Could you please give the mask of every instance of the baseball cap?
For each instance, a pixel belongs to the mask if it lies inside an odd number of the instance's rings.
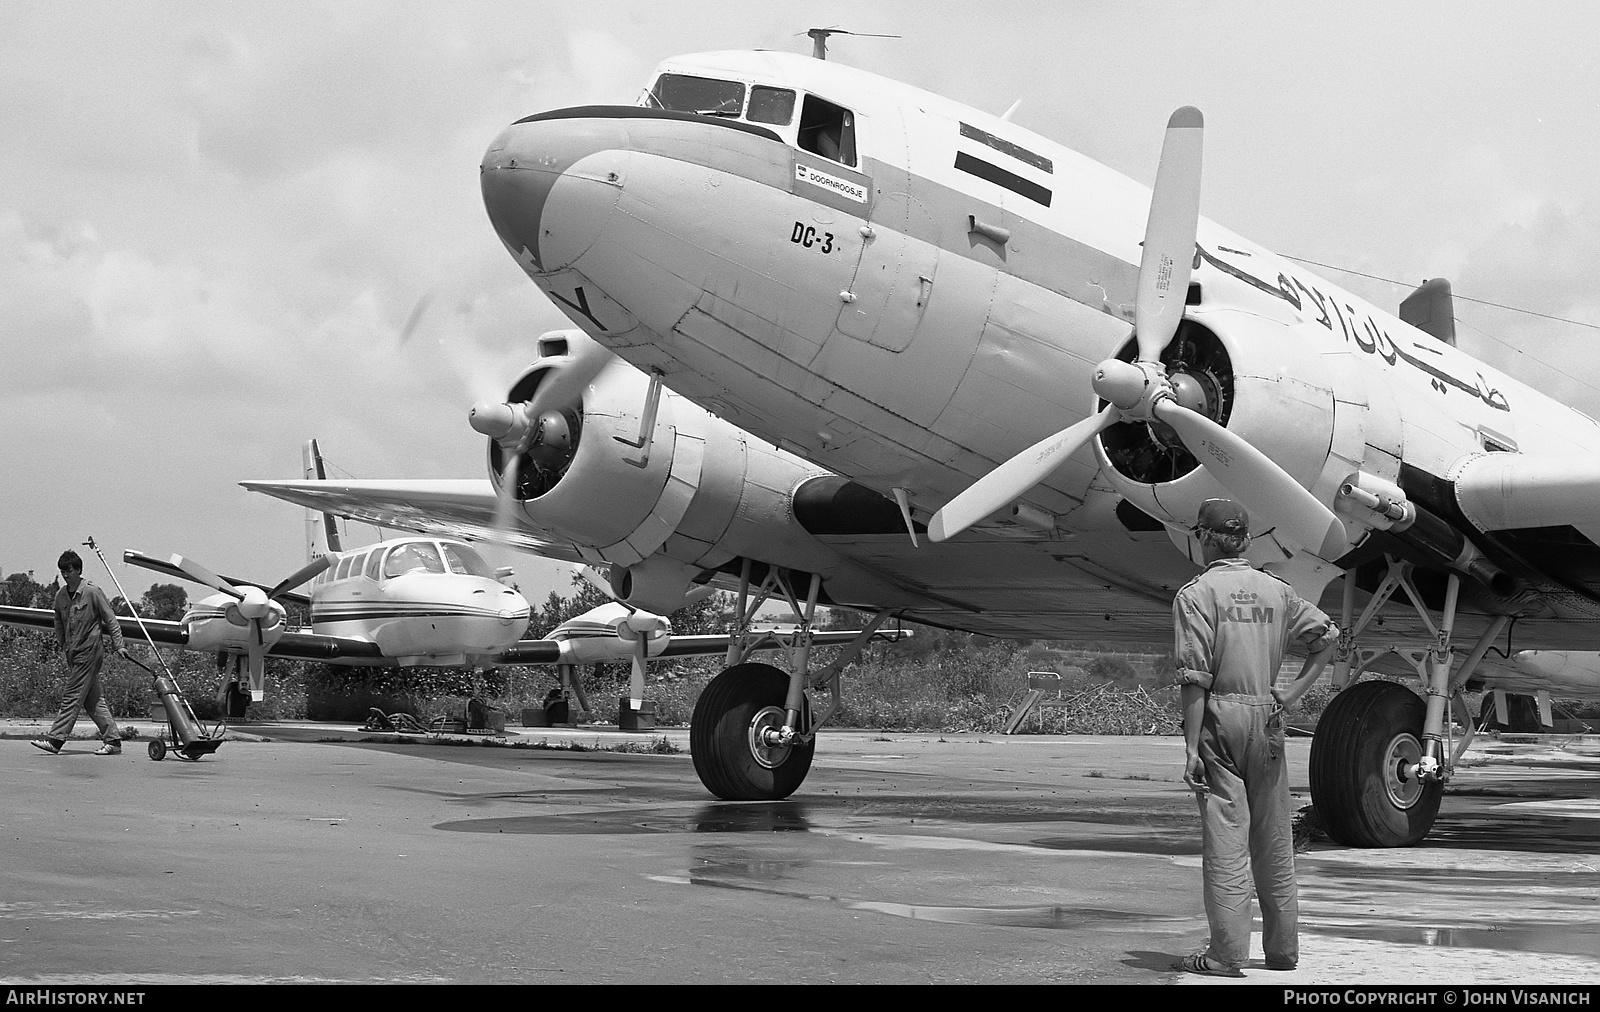
[[[1234,500],[1215,498],[1206,500],[1201,504],[1196,525],[1197,529],[1206,530],[1227,535],[1249,535],[1249,516],[1244,507]]]

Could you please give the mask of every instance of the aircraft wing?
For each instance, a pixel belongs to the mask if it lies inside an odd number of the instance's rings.
[[[54,612],[50,609],[39,609],[10,606],[0,606],[0,624],[50,631],[54,632]],[[160,645],[186,646],[189,634],[180,622],[146,619],[142,623],[154,641]],[[132,617],[118,616],[118,621],[125,639],[131,643],[145,643],[145,633],[141,631],[139,621]]]
[[[333,661],[342,658],[374,658],[383,656],[377,645],[369,641],[304,632],[285,631],[268,650],[267,656],[282,658]],[[119,625],[129,645],[147,643],[144,629],[158,646],[189,647],[189,631],[179,622],[144,618],[142,625],[134,617],[118,616]],[[0,606],[0,624],[54,632],[53,610]]]
[[[1452,473],[1457,500],[1465,515],[1482,530],[1493,531],[1571,525],[1593,541],[1600,540],[1600,462],[1579,457],[1550,458],[1512,453],[1489,453],[1472,458]]]
[[[484,543],[503,544],[561,561],[582,562],[581,557],[572,545],[550,539],[521,525],[501,530],[500,501],[488,479],[451,479],[447,480],[256,480],[240,482],[243,487],[315,510],[398,530]]]
[[[496,662],[503,664],[551,664],[558,663],[560,659],[559,644],[553,639],[522,640],[496,657]]]
[[[722,654],[727,652],[730,636],[723,634],[671,636],[668,643],[657,657],[673,657]],[[812,643],[819,646],[849,644],[860,634],[860,630],[826,630],[812,633]],[[911,636],[910,632],[896,629],[884,629],[874,633],[872,639],[893,642]],[[766,633],[751,648],[757,650],[778,648],[783,645],[777,633]]]

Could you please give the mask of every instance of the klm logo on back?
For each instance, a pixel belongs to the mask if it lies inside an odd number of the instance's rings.
[[[1274,608],[1258,605],[1259,598],[1256,593],[1240,589],[1229,596],[1230,604],[1220,608],[1219,620],[1223,622],[1253,623],[1271,623],[1274,619]]]

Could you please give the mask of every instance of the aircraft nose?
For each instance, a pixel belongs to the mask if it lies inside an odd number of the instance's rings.
[[[548,273],[568,267],[593,241],[620,195],[626,154],[623,123],[591,109],[573,109],[541,114],[511,124],[491,143],[480,166],[480,183],[486,210],[499,238],[529,273]]]

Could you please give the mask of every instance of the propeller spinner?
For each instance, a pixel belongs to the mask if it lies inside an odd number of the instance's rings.
[[[1261,451],[1193,407],[1194,396],[1176,388],[1160,360],[1182,320],[1196,249],[1202,153],[1203,118],[1199,110],[1185,105],[1170,116],[1151,202],[1136,289],[1135,316],[1136,362],[1108,359],[1097,366],[1092,382],[1096,395],[1109,403],[1100,412],[1038,442],[984,476],[934,514],[927,528],[932,541],[946,541],[1026,493],[1104,430],[1117,422],[1165,423],[1228,491],[1281,533],[1326,559],[1336,558],[1350,547],[1344,528],[1332,511]]]

